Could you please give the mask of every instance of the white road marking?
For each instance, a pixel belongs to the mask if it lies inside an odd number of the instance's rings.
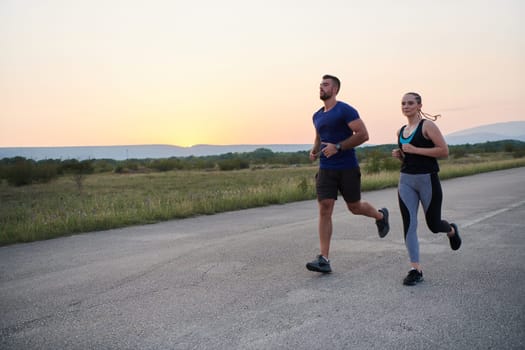
[[[502,213],[510,210],[525,204],[525,199],[524,201],[518,202],[508,207],[504,208],[494,211],[474,220],[468,222],[461,225],[463,227],[468,227],[495,216],[496,216]]]

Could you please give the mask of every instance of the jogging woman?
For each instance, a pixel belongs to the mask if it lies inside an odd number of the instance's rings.
[[[460,249],[461,241],[457,225],[453,223],[449,223],[441,218],[441,209],[443,197],[440,181],[438,176],[439,168],[437,159],[448,157],[448,147],[441,132],[434,122],[439,115],[433,116],[422,111],[422,100],[420,95],[411,91],[403,96],[401,104],[402,112],[406,117],[408,122],[397,133],[398,148],[392,151],[392,156],[401,160],[402,164],[398,188],[398,199],[403,222],[405,241],[410,260],[411,269],[402,284],[413,285],[423,281],[423,274],[420,263],[418,238],[417,233],[417,213],[420,202],[423,207],[427,225],[432,232],[437,233],[443,232],[447,234],[452,250]]]

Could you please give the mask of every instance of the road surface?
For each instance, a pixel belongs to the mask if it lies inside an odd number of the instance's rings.
[[[86,234],[0,248],[0,349],[387,349],[525,349],[525,167],[443,181],[444,198],[443,217],[458,224],[463,241],[462,249],[452,252],[445,234],[433,234],[426,227],[420,212],[421,260],[426,281],[414,287],[403,286],[402,281],[409,268],[395,189],[366,192],[363,197],[377,207],[386,206],[390,209],[391,231],[385,239],[379,239],[373,220],[348,214],[341,199],[336,204],[331,255],[333,274],[325,275],[307,271],[304,264],[318,254],[317,205],[314,200]]]

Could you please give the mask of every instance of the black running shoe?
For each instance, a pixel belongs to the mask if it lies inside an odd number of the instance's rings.
[[[459,235],[459,231],[457,225],[453,223],[449,224],[454,228],[455,234],[452,236],[451,237],[449,236],[450,245],[452,250],[458,250],[460,247],[462,242],[460,237]]]
[[[403,284],[406,285],[412,286],[417,284],[418,283],[423,281],[423,273],[415,269],[411,269],[413,270],[410,270],[407,276],[403,281]]]
[[[389,214],[387,208],[383,208],[381,209],[377,210],[383,214],[383,219],[379,220],[376,220],[376,224],[378,229],[378,233],[380,237],[380,238],[384,238],[388,233],[389,231]]]
[[[319,272],[324,273],[330,273],[332,272],[329,260],[325,259],[322,255],[318,255],[314,261],[306,263],[306,268],[311,271]]]

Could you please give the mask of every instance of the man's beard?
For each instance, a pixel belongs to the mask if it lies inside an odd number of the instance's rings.
[[[325,101],[331,98],[332,96],[332,95],[325,92],[321,92],[320,95],[320,99],[324,101]]]

